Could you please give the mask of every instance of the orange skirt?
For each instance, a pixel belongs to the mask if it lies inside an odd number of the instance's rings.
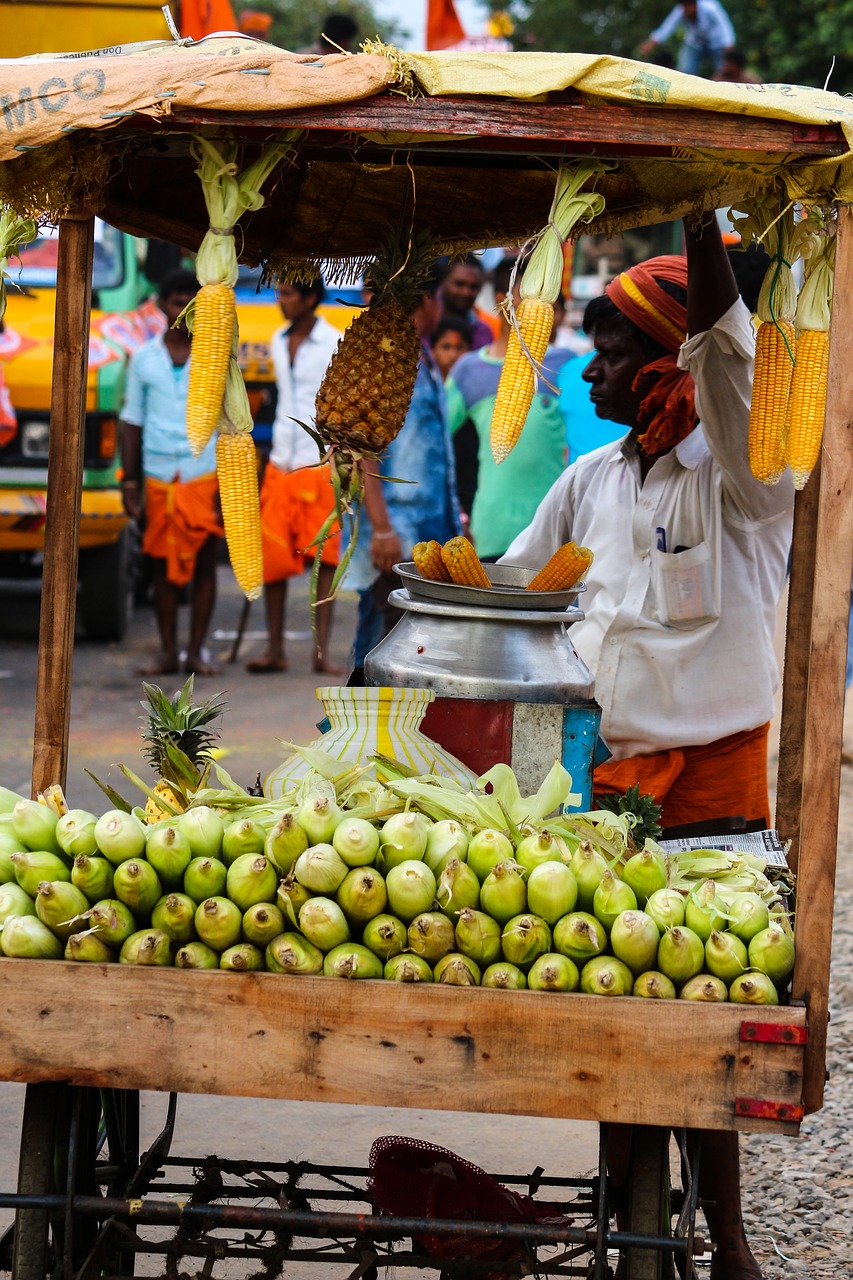
[[[218,484],[215,475],[206,475],[192,481],[167,483],[147,476],[145,482],[145,526],[141,549],[153,558],[166,560],[168,581],[178,586],[186,585],[194,576],[197,554],[210,536],[221,536],[223,532],[218,505]]]
[[[594,798],[614,791],[621,794],[637,783],[641,792],[651,794],[662,809],[660,824],[664,827],[707,821],[741,814],[749,821],[761,819],[769,822],[769,801],[767,779],[767,743],[769,727],[767,723],[755,729],[736,733],[702,746],[680,748],[603,763],[594,772]]]
[[[324,522],[334,509],[334,496],[328,464],[285,472],[268,462],[265,468],[260,496],[264,576],[265,583],[273,583],[302,574],[314,557],[312,543]],[[340,529],[336,522],[321,555],[321,564],[337,565],[340,555]]]

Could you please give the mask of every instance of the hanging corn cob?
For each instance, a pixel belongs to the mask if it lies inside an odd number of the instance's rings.
[[[603,173],[606,167],[602,162],[591,161],[560,168],[548,222],[538,235],[523,274],[520,289],[521,299],[518,309],[514,309],[511,289],[504,304],[512,327],[498,385],[490,432],[491,449],[496,462],[503,462],[517,442],[531,405],[542,363],[551,337],[554,316],[553,304],[560,292],[563,269],[563,243],[577,224],[589,222],[604,211],[604,198],[598,194],[579,190],[586,181]]]
[[[193,333],[193,355],[190,367],[187,412],[187,433],[191,451],[198,456],[211,439],[224,399],[236,313],[234,291],[238,270],[234,233],[235,226],[244,212],[261,208],[264,202],[260,189],[272,171],[289,153],[297,133],[291,132],[286,141],[270,144],[252,164],[239,173],[237,145],[232,142],[218,142],[202,137],[193,140],[191,151],[198,164],[196,172],[201,182],[210,225],[197,254],[196,270],[200,288],[187,311],[186,320]]]
[[[244,381],[237,362],[237,327],[234,321],[224,400],[216,426],[216,459],[221,508],[230,561],[238,584],[249,600],[259,598],[263,588],[263,571],[257,457],[251,432],[253,423]]]
[[[818,459],[824,426],[829,352],[829,331],[834,269],[835,227],[829,224],[824,211],[815,206],[799,226],[804,227],[810,223],[814,231],[805,241],[806,274],[797,302],[796,320],[797,336],[797,358],[791,381],[787,428],[787,454],[796,490],[803,489]]]
[[[746,217],[731,217],[745,245],[752,241],[762,244],[771,260],[761,287],[756,311],[759,324],[757,332],[753,387],[749,423],[748,446],[750,467],[754,476],[767,485],[777,484],[787,466],[786,432],[788,401],[796,354],[795,326],[796,288],[791,268],[794,254],[793,204],[788,204],[780,214],[777,196],[759,202]]]
[[[593,553],[589,548],[571,542],[561,545],[527,585],[527,590],[566,590],[573,586],[588,570],[593,560]]]
[[[34,239],[37,233],[37,224],[33,219],[20,217],[10,207],[3,207],[0,211],[0,322],[6,310],[6,281],[10,274],[8,268],[9,260],[16,256],[20,246]]]

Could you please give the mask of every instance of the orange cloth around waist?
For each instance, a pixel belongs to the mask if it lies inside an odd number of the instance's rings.
[[[314,559],[313,549],[308,550],[324,522],[334,509],[334,496],[328,464],[285,472],[269,461],[264,472],[260,498],[264,578],[267,584],[303,574],[307,562]],[[337,565],[340,555],[340,529],[336,522],[321,555],[321,564]]]
[[[641,793],[650,793],[662,808],[660,823],[664,827],[700,822],[741,814],[749,821],[760,819],[769,820],[769,800],[767,782],[767,742],[769,727],[767,723],[757,728],[736,733],[702,746],[685,747],[603,763],[594,772],[594,798],[613,792],[623,793],[631,786],[638,783]]]
[[[145,527],[141,549],[152,557],[166,560],[168,581],[180,587],[189,583],[194,575],[197,554],[210,536],[221,536],[223,532],[217,503],[218,485],[216,475],[208,475],[186,482],[165,482],[149,477],[145,481]]]

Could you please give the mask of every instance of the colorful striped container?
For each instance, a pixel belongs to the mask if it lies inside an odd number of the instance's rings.
[[[333,759],[365,763],[375,754],[389,756],[423,774],[433,773],[452,778],[465,788],[475,785],[477,775],[459,760],[421,732],[419,726],[435,694],[427,689],[380,687],[353,688],[347,687],[317,688],[316,697],[323,703],[330,729],[308,745],[324,752]],[[308,772],[309,766],[297,753],[289,757],[269,775],[264,784],[264,795],[275,800]]]

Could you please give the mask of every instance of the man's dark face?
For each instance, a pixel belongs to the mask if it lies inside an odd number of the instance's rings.
[[[590,384],[590,400],[594,404],[597,416],[630,427],[635,427],[641,397],[631,389],[637,374],[650,358],[640,341],[621,325],[611,323],[597,326],[593,336],[595,355],[582,373],[583,380]]]
[[[697,21],[697,5],[696,0],[684,0],[682,7],[683,16],[687,22],[694,23]]]
[[[483,284],[483,273],[479,267],[461,264],[457,264],[451,267],[442,285],[442,297],[446,310],[456,314],[465,315],[472,309]]]

